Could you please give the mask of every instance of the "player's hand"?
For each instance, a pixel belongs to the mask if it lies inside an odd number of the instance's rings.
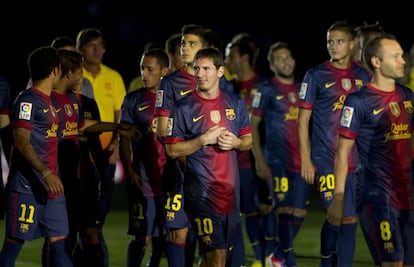
[[[302,161],[301,168],[301,175],[304,180],[309,184],[313,184],[314,183],[315,175],[315,167],[311,161],[307,162],[306,161]]]
[[[334,194],[334,198],[331,204],[327,209],[327,213],[326,215],[328,222],[332,224],[333,225],[338,226],[342,224],[343,215],[344,211],[344,194],[342,193],[340,194]]]
[[[217,141],[218,145],[221,150],[231,150],[238,146],[240,143],[241,142],[238,137],[234,135],[231,131],[227,130],[225,130],[219,135]]]
[[[226,128],[221,126],[215,125],[206,131],[202,136],[203,140],[202,143],[205,145],[212,145],[217,143],[218,141],[218,136],[223,132],[227,129]]]
[[[60,195],[64,194],[64,187],[61,181],[60,177],[51,172],[45,176],[44,179],[44,180],[48,186],[49,189],[51,193],[56,195]]]
[[[116,142],[112,142],[109,146],[108,148],[108,152],[110,153],[109,159],[109,163],[112,164],[116,164],[119,159],[120,159],[119,152],[119,147],[117,143]]]
[[[255,166],[256,168],[256,173],[258,177],[264,180],[271,179],[272,177],[271,170],[267,164],[266,162],[256,160]]]
[[[138,141],[142,136],[142,134],[138,127],[135,125],[131,125],[124,123],[122,123],[118,125],[118,130],[117,130],[119,134],[133,141]]]
[[[129,169],[125,169],[125,173],[130,182],[135,185],[140,189],[142,189],[142,180],[141,176],[136,173],[132,168],[127,168]]]

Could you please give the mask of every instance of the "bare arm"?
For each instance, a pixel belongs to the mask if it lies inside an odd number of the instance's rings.
[[[133,170],[132,165],[132,154],[131,141],[130,139],[126,137],[121,135],[120,137],[119,146],[120,159],[122,163],[127,179],[132,183],[138,185],[141,189],[142,185],[141,177]]]
[[[315,168],[311,159],[311,148],[309,128],[309,124],[312,113],[312,110],[307,109],[299,108],[299,111],[297,123],[297,130],[299,146],[301,161],[301,175],[304,180],[309,184],[313,184],[315,177]]]
[[[164,139],[166,135],[166,131],[168,119],[168,117],[164,116],[158,116],[157,119],[157,126],[156,131],[158,139],[164,144]]]
[[[126,137],[132,140],[139,140],[141,136],[141,133],[137,127],[133,125],[131,125],[124,123],[119,123],[103,122],[95,120],[85,119],[85,121],[84,125],[79,131],[83,132],[92,133],[96,133],[107,132],[112,131],[117,132],[122,136]]]
[[[109,162],[112,164],[115,164],[119,159],[119,146],[118,142],[119,138],[119,135],[117,131],[114,131],[112,135],[112,139],[108,147],[108,151],[110,151],[112,152],[109,158]],[[115,119],[114,117],[115,122],[118,122],[120,117],[120,111],[118,110],[116,111],[114,111]]]
[[[240,137],[240,138],[235,135],[231,132],[227,130],[223,132],[218,136],[218,138],[217,143],[220,149],[223,150],[229,150],[236,149],[241,151],[245,151],[251,149],[252,145],[252,136],[251,134],[247,134]]]
[[[43,177],[51,192],[55,194],[63,194],[64,190],[63,185],[59,177],[50,170],[47,165],[42,162],[38,156],[31,143],[30,144],[31,131],[25,128],[20,127],[16,127],[13,132],[14,136],[14,143],[15,147],[28,162],[37,170],[41,173]]]
[[[252,115],[250,120],[251,122],[253,138],[252,150],[255,158],[256,170],[258,176],[263,179],[267,179],[271,178],[271,171],[266,161],[264,156],[262,144],[260,131],[259,130],[259,126],[262,120],[261,116]]]
[[[327,212],[327,218],[330,223],[334,225],[340,225],[342,221],[344,208],[344,196],[346,180],[348,169],[348,161],[351,150],[356,140],[339,136],[335,157],[334,175],[335,179],[335,183],[334,198],[332,204],[328,207]]]

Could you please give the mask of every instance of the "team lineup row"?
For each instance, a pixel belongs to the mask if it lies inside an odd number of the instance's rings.
[[[228,45],[224,54],[217,47],[218,36],[210,29],[194,24],[184,25],[172,49],[151,48],[144,51],[140,61],[140,83],[127,92],[120,74],[101,62],[107,45],[99,29],[89,28],[80,31],[74,44],[63,42],[36,49],[28,57],[31,84],[16,97],[10,113],[10,126],[7,122],[0,133],[13,139],[9,174],[4,194],[6,206],[6,236],[0,256],[0,266],[13,266],[25,241],[45,237],[42,266],[108,266],[107,249],[101,230],[110,207],[116,163],[121,161],[126,179],[129,216],[128,234],[134,237],[128,246],[127,266],[140,266],[148,244],[152,242],[150,266],[158,266],[164,252],[169,266],[192,266],[196,244],[200,251],[199,266],[246,266],[240,216],[245,216],[245,225],[255,258],[253,266],[297,266],[293,243],[306,215],[310,186],[316,186],[327,219],[321,227],[321,266],[352,266],[355,249],[357,223],[360,223],[374,263],[383,266],[414,266],[414,256],[407,252],[413,249],[413,188],[411,164],[411,135],[413,119],[413,92],[401,82],[406,70],[404,52],[394,36],[381,31],[359,43],[353,26],[344,21],[337,21],[328,28],[326,43],[330,59],[308,70],[300,81],[294,78],[295,60],[287,43],[277,42],[271,45],[267,54],[267,61],[274,76],[267,78],[260,75],[255,68],[258,51],[249,35],[237,35]],[[2,105],[2,113],[8,116],[7,105]]]

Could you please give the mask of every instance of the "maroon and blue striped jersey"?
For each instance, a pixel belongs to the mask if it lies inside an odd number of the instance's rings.
[[[411,138],[414,120],[413,111],[414,95],[410,89],[404,86],[396,84],[395,90],[391,92],[380,91],[369,84],[358,92],[347,96],[340,121],[339,135],[356,140],[356,147],[358,151],[362,169],[360,177],[362,197],[374,197],[380,199],[389,199],[395,209],[413,209],[413,191],[411,151]]]
[[[239,173],[236,150],[224,151],[219,149],[217,145],[208,145],[191,154],[186,157],[186,174],[184,184],[184,190],[186,198],[190,201],[185,203],[194,203],[208,207],[213,211],[220,214],[227,214],[239,209],[240,188],[239,181]],[[233,133],[237,136],[242,136],[247,134],[251,134],[251,130],[248,113],[244,101],[238,95],[220,90],[219,96],[215,99],[203,99],[197,93],[193,93],[177,102],[171,112],[169,118],[165,143],[170,144],[195,138],[205,132],[210,128],[216,125],[223,126]]]
[[[291,172],[300,172],[300,161],[298,141],[296,132],[296,128],[298,113],[298,103],[299,83],[294,83],[289,85],[281,83],[276,77],[265,82],[261,85],[252,102],[252,114],[263,118],[265,127],[265,135],[264,154],[269,164],[277,160]]]
[[[50,97],[34,87],[21,91],[15,100],[12,109],[11,124],[13,128],[20,127],[25,128],[31,131],[30,142],[39,158],[54,174],[58,174],[57,155],[58,133],[58,118],[52,105]],[[13,149],[10,171],[12,175],[9,177],[8,186],[11,190],[19,191],[19,187],[24,187],[23,193],[25,191],[29,183],[35,196],[41,196],[45,194],[45,188],[48,192],[48,197],[52,198],[57,196],[51,194],[42,176],[17,149]],[[14,174],[18,171],[21,175]]]
[[[142,134],[141,139],[136,142],[132,142],[133,162],[133,168],[141,177],[143,186],[142,189],[144,196],[158,196],[162,195],[162,175],[166,158],[166,155],[164,147],[157,137],[156,132],[156,121],[154,113],[156,94],[144,88],[130,92],[125,97],[121,109],[121,113],[120,122],[138,126]]]
[[[339,122],[343,105],[348,94],[357,91],[365,84],[370,81],[371,76],[367,70],[358,64],[352,63],[348,69],[339,69],[334,67],[328,60],[323,63],[310,69],[306,72],[300,88],[299,99],[299,107],[312,110],[311,138],[312,148],[312,156],[313,160],[322,159],[333,166],[334,162]],[[354,149],[349,166],[350,172],[355,172],[357,164],[357,156]]]

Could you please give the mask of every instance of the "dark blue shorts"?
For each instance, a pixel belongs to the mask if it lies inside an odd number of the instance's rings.
[[[201,248],[201,251],[206,252],[219,249],[224,249],[231,251],[233,247],[234,237],[237,225],[240,219],[240,211],[235,211],[228,214],[219,214],[209,209],[207,205],[194,205],[198,207],[195,207],[191,205],[190,210],[192,226],[195,232],[198,237]]]
[[[361,228],[365,238],[367,246],[371,253],[375,263],[403,261],[407,265],[414,265],[414,215],[414,211],[403,210],[403,211],[393,208],[387,199],[377,197],[373,197],[370,201],[365,201],[361,204],[359,216]]]
[[[127,183],[128,202],[129,220],[128,230],[128,234],[133,235],[138,237],[153,236],[161,236],[163,233],[163,227],[165,218],[163,208],[164,203],[163,202],[162,196],[158,196],[152,197],[143,195],[141,190],[137,186]]]
[[[64,236],[68,235],[69,229],[65,196],[63,195],[52,199],[48,199],[45,204],[38,204],[32,194],[28,192],[23,192],[9,191],[7,195],[8,197],[8,201],[6,223],[6,236],[30,241],[36,238],[43,237],[49,237]]]

